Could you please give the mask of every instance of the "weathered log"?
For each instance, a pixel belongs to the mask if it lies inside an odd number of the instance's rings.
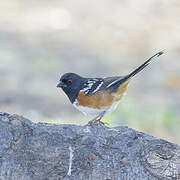
[[[40,123],[33,123],[27,119],[17,115],[10,115],[6,113],[0,113],[0,180],[59,180],[63,179],[80,180],[145,180],[168,179],[180,179],[180,147],[172,143],[151,136],[124,126],[120,127],[110,128],[98,125],[93,127],[85,126],[67,125],[63,125]]]

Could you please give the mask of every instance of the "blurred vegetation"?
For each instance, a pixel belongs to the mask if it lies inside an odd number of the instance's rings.
[[[160,50],[165,49],[165,54],[134,78],[128,89],[128,95],[124,97],[116,111],[110,115],[104,116],[104,121],[109,123],[109,126],[127,125],[140,131],[142,131],[180,144],[180,50],[180,1],[176,0],[149,0],[145,1],[133,0],[115,0],[111,1],[107,0],[91,1],[85,0],[67,1],[63,0],[59,1],[55,0],[49,1],[34,0],[28,1],[12,0],[0,1],[0,107],[1,111],[21,114],[37,122],[62,123],[71,123],[83,125],[87,123],[92,117],[87,117],[82,114],[73,108],[62,91],[56,88],[57,81],[64,72],[75,72],[84,76],[97,77],[101,77],[117,75],[124,75],[128,73],[153,54]]]
[[[105,117],[103,122],[107,122],[110,126],[117,125],[127,125],[137,130],[149,133],[153,133],[154,136],[158,136],[162,138],[164,138],[168,137],[170,141],[176,141],[176,137],[178,136],[180,127],[180,123],[179,122],[180,118],[179,113],[176,112],[174,108],[168,105],[167,105],[160,107],[154,107],[152,103],[144,102],[138,103],[136,99],[127,98],[124,102],[120,103],[120,104],[117,111]]]

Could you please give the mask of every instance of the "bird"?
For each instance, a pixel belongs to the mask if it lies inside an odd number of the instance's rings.
[[[71,73],[69,72],[62,75],[56,87],[61,88],[68,97],[70,101],[73,105],[76,108],[80,111],[87,115],[93,115],[96,117],[87,123],[91,126],[97,124],[104,124],[101,120],[104,116],[105,115],[110,113],[114,111],[117,107],[119,103],[126,91],[129,83],[134,76],[141,71],[148,65],[152,62],[152,60],[158,57],[164,53],[162,50],[151,57],[138,67],[130,73],[126,75],[122,76],[115,76],[103,78],[89,78],[83,77],[75,73]]]

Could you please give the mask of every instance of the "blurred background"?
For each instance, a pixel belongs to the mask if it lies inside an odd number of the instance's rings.
[[[109,126],[127,125],[132,128],[180,144],[180,28],[180,0],[148,0],[144,1],[134,0],[75,0],[30,0],[8,0],[0,2],[0,111],[20,114],[36,122],[61,123],[71,123],[79,125],[85,125],[92,117],[83,115],[72,106],[62,90],[56,88],[56,85],[61,75],[66,72],[74,72],[86,77],[104,77],[116,75],[125,75],[142,63],[148,58],[159,51],[165,49],[165,54],[155,61],[142,72],[137,75],[130,84],[126,95],[122,100],[117,110],[112,114],[105,117],[104,121],[109,123]]]

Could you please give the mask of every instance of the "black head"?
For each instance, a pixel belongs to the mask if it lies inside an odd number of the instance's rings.
[[[62,75],[60,79],[58,84],[57,85],[58,88],[62,88],[63,90],[69,98],[72,103],[73,103],[78,94],[79,90],[80,90],[82,85],[84,81],[84,80],[85,79],[80,76],[74,73],[64,73],[66,74]]]

